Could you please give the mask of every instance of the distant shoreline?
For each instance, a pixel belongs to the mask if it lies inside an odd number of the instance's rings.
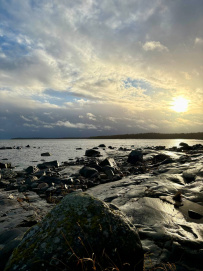
[[[11,138],[11,140],[25,140],[32,139],[36,140],[39,139],[70,139],[196,139],[203,140],[203,132],[199,132],[197,133],[178,133],[172,134],[152,133],[147,133],[131,134],[111,135],[101,136],[81,137],[71,137],[51,138],[41,137],[31,138]]]

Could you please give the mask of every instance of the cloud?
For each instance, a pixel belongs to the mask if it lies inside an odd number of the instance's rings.
[[[24,120],[30,122],[31,120],[23,116],[19,116]]]
[[[68,128],[72,128],[85,129],[97,129],[97,127],[91,124],[77,123],[75,123],[75,124],[68,121],[59,121],[55,124],[58,126],[63,126]]]
[[[86,116],[87,114],[88,119],[95,121],[96,121],[96,116],[95,115],[91,113],[87,113]]]
[[[156,41],[148,41],[150,42],[146,42],[143,46],[143,49],[146,51],[168,51],[168,48],[160,43],[158,40],[158,42]]]

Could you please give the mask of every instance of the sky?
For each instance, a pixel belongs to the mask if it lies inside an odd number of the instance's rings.
[[[73,0],[0,0],[0,139],[19,137],[82,137],[102,135],[156,132],[163,133],[176,133],[203,132],[203,0],[195,0]],[[185,108],[181,108],[181,101],[185,104]]]

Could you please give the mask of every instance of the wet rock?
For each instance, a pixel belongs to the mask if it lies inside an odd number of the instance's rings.
[[[40,169],[44,169],[54,167],[59,167],[59,164],[57,160],[53,160],[55,161],[45,162],[41,164],[39,164],[36,166]]]
[[[71,270],[80,270],[82,266],[78,265],[78,259],[88,258],[94,253],[96,261],[96,266],[99,262],[103,268],[108,267],[114,262],[118,268],[123,269],[123,264],[128,263],[128,268],[124,270],[134,270],[135,265],[137,271],[143,270],[143,252],[139,237],[135,228],[120,211],[111,209],[106,204],[95,198],[84,193],[72,193],[64,198],[49,214],[42,222],[32,227],[26,234],[18,247],[12,255],[6,267],[5,271],[12,270],[55,270],[56,268],[64,268],[64,264]],[[83,268],[85,264],[86,270],[91,270],[92,266],[92,262],[83,262]]]
[[[90,178],[97,175],[98,173],[98,171],[94,168],[84,166],[84,167],[80,169],[79,173],[83,176],[87,178]]]
[[[203,175],[202,172],[203,174],[203,170],[202,166],[198,166],[200,167],[196,167],[190,168],[184,171],[182,174],[183,177],[186,182],[189,183],[195,180],[196,176],[200,176]]]
[[[52,155],[48,152],[44,152],[46,153],[41,153],[41,156],[50,156]]]
[[[99,157],[101,155],[99,151],[97,151],[94,149],[88,149],[87,151],[86,149],[85,156],[92,157]]]
[[[45,215],[52,207],[52,205],[48,204],[43,200],[35,193],[29,191],[27,194],[16,191],[8,192],[4,190],[0,190],[0,269],[3,270],[5,265],[8,260],[14,249],[20,242],[24,234],[29,228],[32,225],[42,219]]]
[[[198,253],[203,244],[202,238],[203,234],[202,225],[203,218],[197,219],[189,217],[188,210],[192,210],[201,215],[202,206],[194,202],[199,202],[202,195],[200,191],[203,187],[201,182],[197,183],[195,182],[188,185],[181,181],[182,177],[181,174],[160,174],[154,177],[149,174],[138,174],[140,175],[126,177],[118,181],[106,183],[89,189],[88,192],[102,200],[116,205],[131,221],[135,225],[139,228],[139,233],[145,252],[156,253],[150,257],[151,267],[159,266],[164,262],[176,263],[177,270],[193,270],[191,269],[201,270],[201,257]],[[179,198],[173,198],[177,191],[182,191],[183,197],[178,202]],[[196,257],[196,262],[190,261],[195,253]],[[172,252],[175,240],[177,245],[174,247],[177,249]],[[175,202],[179,203],[178,208],[174,207]],[[182,262],[181,255],[187,255]],[[180,255],[179,259],[176,255]]]
[[[138,162],[143,162],[143,154],[141,150],[133,150],[129,155],[127,161],[128,163],[135,164]]]

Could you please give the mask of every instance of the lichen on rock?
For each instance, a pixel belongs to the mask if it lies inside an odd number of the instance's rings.
[[[81,270],[81,263],[83,263],[83,270],[91,270],[93,265],[97,265],[100,269],[99,270],[116,266],[121,270],[131,270],[143,270],[143,252],[140,240],[137,232],[135,228],[120,211],[112,209],[105,203],[86,193],[79,192],[68,195],[45,217],[43,221],[34,226],[27,232],[19,245],[14,251],[6,267],[5,271],[17,270],[21,271],[30,270]]]

